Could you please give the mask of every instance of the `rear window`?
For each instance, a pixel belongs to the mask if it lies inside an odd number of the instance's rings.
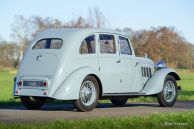
[[[60,49],[62,47],[63,43],[61,39],[47,38],[48,39],[43,39],[38,41],[33,47],[33,49]]]

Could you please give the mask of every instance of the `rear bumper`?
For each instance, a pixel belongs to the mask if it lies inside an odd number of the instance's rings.
[[[34,96],[45,97],[49,97],[49,92],[48,90],[51,85],[51,78],[45,77],[15,77],[14,80],[13,92],[13,96]],[[48,82],[48,86],[46,87],[38,87],[22,86],[18,86],[17,82],[20,80],[23,80],[21,81],[28,80],[46,80]]]
[[[15,91],[14,96],[32,96],[45,97],[49,97],[48,94],[49,94],[47,90],[43,89],[45,90],[39,89],[21,89],[23,88],[19,89],[21,88],[18,89]]]

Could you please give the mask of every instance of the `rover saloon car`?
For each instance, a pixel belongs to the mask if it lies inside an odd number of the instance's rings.
[[[68,100],[73,102],[79,111],[89,111],[95,108],[99,99],[109,99],[115,105],[123,106],[127,102],[128,98],[132,98],[142,96],[152,96],[156,97],[160,105],[166,107],[173,106],[176,101],[178,87],[176,81],[180,80],[180,78],[176,71],[165,66],[164,63],[155,64],[152,60],[145,57],[136,57],[131,43],[127,36],[119,32],[111,30],[101,29],[71,28],[65,28],[61,29],[51,29],[45,30],[36,35],[32,41],[30,42],[22,60],[15,80],[13,95],[20,98],[24,106],[29,109],[39,109],[47,100]]]

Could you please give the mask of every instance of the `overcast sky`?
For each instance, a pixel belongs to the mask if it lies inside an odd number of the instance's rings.
[[[38,15],[44,17],[50,17],[59,19],[65,22],[69,21],[73,18],[80,16],[87,17],[89,8],[98,7],[102,11],[106,18],[110,18],[111,29],[129,27],[135,30],[145,29],[149,29],[151,27],[166,26],[171,27],[175,27],[177,31],[181,32],[184,37],[190,42],[194,43],[194,0],[79,0],[81,1],[75,0],[1,0],[0,3],[0,38],[2,40],[12,40],[10,36],[11,32],[11,25],[14,21],[14,17],[17,15],[22,15],[27,18],[31,16]]]

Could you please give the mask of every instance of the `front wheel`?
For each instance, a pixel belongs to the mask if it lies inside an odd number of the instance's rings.
[[[99,86],[97,80],[92,76],[87,76],[83,81],[80,88],[79,95],[79,99],[75,101],[74,100],[74,104],[78,110],[83,112],[88,111],[90,111],[95,108],[98,102],[99,96]]]
[[[23,105],[28,109],[32,109],[33,110],[38,109],[44,105],[45,99],[44,98],[36,97],[22,96],[20,98]]]
[[[170,75],[167,75],[164,82],[163,90],[159,93],[157,95],[157,99],[160,105],[164,107],[169,107],[174,105],[176,101],[177,95],[177,85],[176,81],[174,77]]]

